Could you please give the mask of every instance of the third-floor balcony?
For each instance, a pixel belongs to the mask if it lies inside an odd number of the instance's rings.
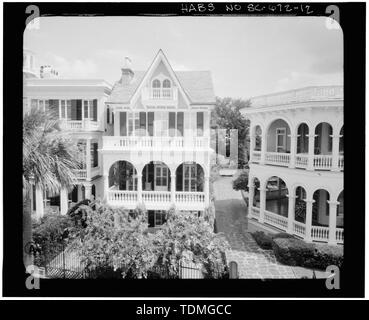
[[[178,99],[178,88],[174,87],[170,88],[151,88],[147,87],[142,90],[142,94],[141,98],[143,103],[155,103],[160,101],[161,105],[163,104],[166,105],[172,105],[177,103]]]

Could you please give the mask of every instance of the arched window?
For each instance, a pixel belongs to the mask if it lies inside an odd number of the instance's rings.
[[[152,83],[152,87],[155,88],[160,88],[161,86],[161,84],[159,80],[157,79],[155,79]]]
[[[166,78],[163,82],[163,88],[170,88],[171,86],[171,82],[167,79]]]

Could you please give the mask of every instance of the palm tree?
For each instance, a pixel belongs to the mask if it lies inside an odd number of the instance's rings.
[[[57,195],[62,187],[70,190],[77,179],[75,172],[79,165],[78,158],[78,150],[75,145],[61,134],[57,119],[54,114],[34,109],[24,115],[23,122],[23,243],[24,249],[32,240],[31,201],[30,193],[32,185],[43,190]],[[27,250],[23,250],[24,263],[26,267],[32,263],[32,255]]]

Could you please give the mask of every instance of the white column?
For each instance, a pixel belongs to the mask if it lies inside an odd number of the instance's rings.
[[[267,135],[263,130],[262,134],[261,149],[261,157],[260,164],[265,164],[265,159],[267,147]]]
[[[340,135],[331,135],[332,139],[332,171],[340,171],[338,164],[339,160],[339,147]]]
[[[103,192],[103,199],[107,200],[108,196],[109,184],[109,179],[108,175],[104,175],[103,178],[104,185]]]
[[[289,195],[288,196],[289,200],[288,207],[288,222],[287,231],[289,234],[293,234],[293,225],[295,218],[295,202],[296,196],[292,194],[291,194]]]
[[[60,213],[61,215],[65,215],[67,213],[68,209],[68,192],[66,188],[62,188],[60,191]]]
[[[92,184],[91,184],[87,183],[89,184],[84,184],[85,190],[85,199],[91,199],[92,189]]]
[[[253,160],[253,152],[255,148],[255,142],[256,138],[255,135],[250,135],[250,147],[249,154],[250,152],[249,160],[250,164]]]
[[[339,202],[335,201],[328,201],[329,205],[329,238],[328,243],[331,244],[335,244],[337,243],[336,238],[336,233],[337,213],[337,207],[339,204]]]
[[[305,240],[309,242],[311,242],[312,241],[311,236],[312,218],[312,207],[315,200],[305,200],[306,204],[306,211],[305,230]]]
[[[308,145],[308,170],[314,170],[314,150],[315,134],[311,134],[306,136],[310,137],[309,138]]]
[[[44,207],[43,194],[43,190],[40,188],[36,186],[35,196],[36,204],[36,216],[38,219],[43,217],[44,215]]]
[[[297,135],[290,135],[290,141],[291,145],[290,150],[290,157],[289,168],[295,168],[296,151],[297,147]]]
[[[210,195],[209,188],[209,176],[204,176],[204,185],[205,201],[205,206],[208,207],[209,205],[209,199]]]
[[[137,175],[137,199],[139,204],[141,204],[143,200],[142,199],[142,175],[143,174],[139,173]],[[142,172],[142,170],[139,171]]]
[[[91,139],[86,139],[86,166],[87,176],[87,180],[90,180],[91,178]]]
[[[264,223],[264,219],[266,203],[266,195],[267,189],[265,188],[259,188],[260,194],[260,206],[259,221],[260,223]]]
[[[250,185],[249,183],[248,201],[248,208],[249,213],[248,215],[250,219],[252,217],[252,213],[253,201],[255,188],[254,185]]]
[[[171,184],[170,188],[171,192],[171,203],[174,204],[175,204],[175,200],[176,184],[176,174],[171,173]]]

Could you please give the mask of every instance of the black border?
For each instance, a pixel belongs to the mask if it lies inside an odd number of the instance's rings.
[[[345,111],[344,115],[345,127],[345,197],[347,208],[345,218],[345,260],[344,267],[341,271],[341,290],[327,290],[323,280],[202,280],[201,284],[198,280],[117,280],[41,280],[41,290],[27,290],[25,286],[25,276],[22,260],[22,181],[21,176],[22,164],[22,50],[27,6],[33,4],[39,6],[41,14],[54,15],[97,15],[104,16],[165,15],[183,16],[202,15],[233,15],[225,10],[225,3],[214,3],[215,10],[211,12],[181,12],[181,3],[4,3],[3,19],[4,35],[3,67],[4,97],[3,105],[4,151],[3,185],[4,231],[3,295],[10,297],[101,297],[236,297],[363,297],[364,288],[365,168],[365,136],[365,19],[366,3],[302,3],[310,6],[315,15],[327,16],[326,7],[330,5],[337,5],[340,10],[340,23],[344,33],[344,83]],[[262,14],[290,16],[291,13],[266,12]],[[249,12],[248,15],[260,15],[260,12]],[[239,15],[246,15],[246,11],[242,11]],[[248,3],[241,3],[245,8]]]

